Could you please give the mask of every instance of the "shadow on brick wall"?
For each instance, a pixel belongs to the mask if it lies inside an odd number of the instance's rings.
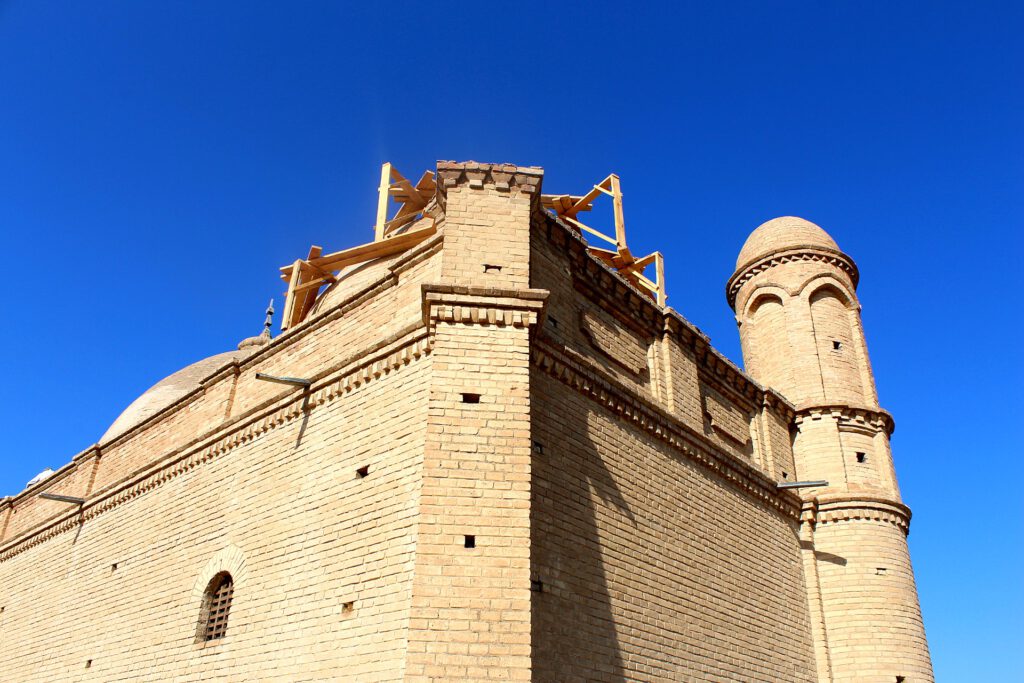
[[[531,541],[531,603],[533,678],[537,681],[601,680],[609,683],[626,680],[608,581],[609,564],[601,549],[598,516],[605,531],[636,527],[633,515],[600,456],[589,427],[590,408],[584,399],[543,377],[535,379],[531,395],[531,420],[533,439]]]

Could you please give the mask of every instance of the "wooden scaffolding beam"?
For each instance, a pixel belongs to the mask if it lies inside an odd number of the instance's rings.
[[[436,192],[436,184],[433,172],[428,170],[423,174],[418,182],[414,185],[393,167],[389,161],[382,165],[378,195],[377,216],[375,224],[375,241],[381,241],[388,238],[419,215]],[[390,220],[387,216],[390,199],[394,199],[400,206]]]
[[[417,245],[437,232],[433,220],[421,221],[421,227],[401,231],[419,218],[437,189],[433,171],[426,171],[414,186],[389,163],[384,163],[381,168],[380,182],[373,242],[324,255],[320,246],[311,247],[305,259],[299,259],[280,269],[282,278],[288,285],[281,325],[282,330],[295,326],[307,316],[315,304],[321,288],[337,281],[336,272],[357,264],[398,254]],[[393,198],[400,206],[392,217],[388,218],[389,203]]]
[[[634,256],[627,245],[624,221],[623,196],[619,176],[611,174],[583,195],[542,195],[542,206],[551,211],[584,234],[591,235],[615,247],[614,251],[588,245],[588,251],[608,266],[614,268],[629,282],[650,296],[661,306],[666,306],[667,296],[665,290],[664,264],[661,252],[655,252],[639,259]],[[602,196],[610,196],[612,201],[615,236],[608,235],[583,223],[578,217],[578,213],[592,210],[594,202]],[[652,264],[655,268],[655,280],[644,276],[644,270]]]

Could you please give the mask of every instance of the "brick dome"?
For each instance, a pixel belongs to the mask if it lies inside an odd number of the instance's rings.
[[[390,267],[404,255],[396,255],[378,259],[350,267],[338,273],[336,282],[325,288],[313,307],[310,317],[327,310],[347,300],[388,276]]]
[[[151,387],[127,407],[101,437],[101,444],[141,423],[200,386],[202,381],[233,360],[247,356],[251,352],[244,350],[237,350],[214,355],[192,364],[170,375]]]
[[[799,247],[813,247],[841,253],[837,244],[820,226],[801,218],[792,216],[784,216],[767,221],[754,230],[747,239],[739,253],[736,265],[737,269],[772,253]]]

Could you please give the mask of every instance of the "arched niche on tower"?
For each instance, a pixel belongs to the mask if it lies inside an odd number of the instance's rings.
[[[872,393],[863,336],[860,325],[857,300],[846,289],[841,282],[831,277],[827,276],[813,279],[804,286],[800,298],[806,302],[810,313],[821,376],[825,402],[855,406],[863,406],[872,403],[868,398]]]
[[[790,385],[790,369],[786,359],[790,352],[787,303],[792,297],[783,288],[771,285],[761,285],[751,292],[747,298],[739,320],[741,341],[746,369],[755,379],[781,390],[789,389]]]

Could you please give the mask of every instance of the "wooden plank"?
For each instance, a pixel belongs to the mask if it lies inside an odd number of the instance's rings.
[[[658,257],[658,253],[655,252],[640,259],[637,259],[624,268],[641,271],[649,265],[655,262]]]
[[[412,205],[416,209],[422,209],[427,203],[421,196],[414,186],[406,178],[400,178],[390,187],[390,193],[393,198],[408,205]]]
[[[666,305],[667,299],[664,270],[664,260],[662,254],[659,252],[655,252],[656,258],[656,275],[658,288],[657,292],[658,296],[658,304],[663,307]]]
[[[653,292],[656,292],[658,288],[657,284],[639,273],[634,272],[629,274],[635,278],[641,284]]]
[[[613,198],[614,216],[616,232],[616,242],[621,247],[625,247],[626,241],[622,195],[619,178],[615,173],[609,176]]]
[[[589,210],[592,203],[596,198],[600,196],[601,192],[596,185],[592,190],[578,200],[570,209],[566,211],[566,214],[574,215],[580,211]]]
[[[612,259],[616,256],[615,252],[610,252],[606,250],[590,247],[592,248],[588,248],[588,252],[610,267],[615,267]]]
[[[298,324],[304,320],[312,309],[317,299],[318,289],[307,290],[297,294],[300,297],[297,312],[296,320],[294,324]]]
[[[284,308],[281,321],[281,330],[287,329],[291,326],[292,316],[295,306],[295,299],[296,295],[295,291],[298,286],[302,271],[301,265],[303,260],[298,259],[293,263],[289,281],[289,285],[286,296]]]
[[[295,290],[296,293],[304,292],[311,289],[318,289],[325,284],[329,284],[335,282],[336,278],[332,276],[321,277],[297,286]]]
[[[323,256],[310,262],[315,267],[325,272],[334,271],[358,263],[395,254],[416,245],[437,232],[434,224],[428,227],[422,228],[398,235],[382,241],[369,243]]]
[[[436,191],[436,184],[434,171],[426,170],[415,186],[420,195],[424,199],[424,203],[428,203]]]
[[[582,198],[582,195],[542,195],[541,200],[544,207],[554,209],[559,215],[568,210]],[[589,211],[592,207],[582,207],[578,211]]]
[[[392,169],[390,162],[387,162],[382,165],[378,200],[377,213],[375,227],[375,240],[378,241],[382,240],[384,236],[384,224],[386,220],[389,197],[389,192]]]
[[[617,244],[613,239],[567,215],[561,216],[561,218],[574,225],[581,230],[589,233],[613,245]]]

